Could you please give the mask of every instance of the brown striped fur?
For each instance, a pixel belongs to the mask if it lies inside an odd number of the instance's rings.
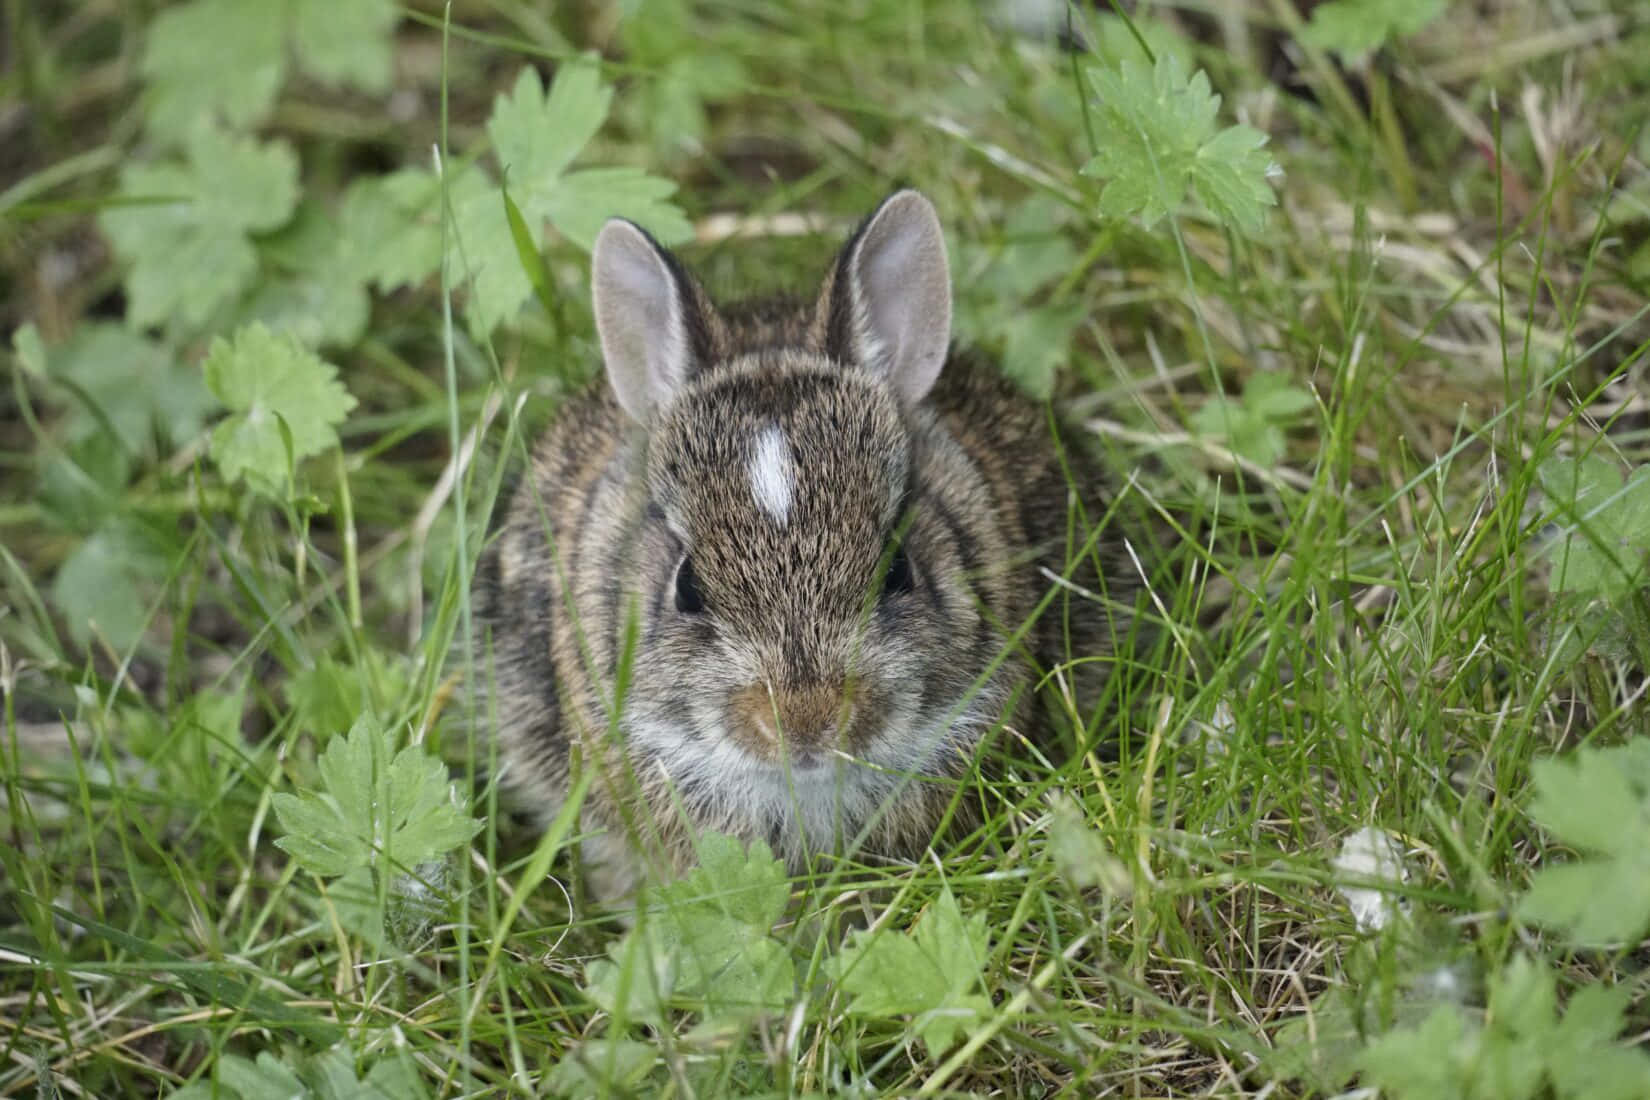
[[[645,868],[668,874],[691,863],[693,830],[709,828],[766,841],[796,869],[834,849],[908,859],[925,850],[991,727],[1006,720],[1036,732],[1044,720],[1028,699],[1032,668],[1107,652],[1111,623],[1095,601],[1066,597],[1003,660],[1007,635],[1024,624],[1068,560],[1068,489],[1045,409],[1021,396],[988,361],[953,353],[924,400],[903,404],[890,385],[857,362],[852,259],[863,225],[811,303],[768,299],[718,308],[670,255],[659,250],[677,289],[691,370],[673,398],[638,424],[603,380],[567,404],[538,445],[477,575],[484,670],[509,781],[547,817],[562,803],[574,766],[596,769],[583,811],[597,894],[617,900]],[[752,498],[764,436],[788,459],[783,523]],[[1091,523],[1103,513],[1100,479],[1075,455],[1077,494]],[[677,571],[688,554],[704,612],[679,611]],[[909,589],[884,587],[898,541],[909,563]],[[1094,592],[1121,573],[1088,565],[1071,579]],[[614,698],[621,668],[630,680],[625,698]]]

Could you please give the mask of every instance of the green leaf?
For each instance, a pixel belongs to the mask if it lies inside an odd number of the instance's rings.
[[[1548,584],[1553,593],[1611,600],[1624,597],[1642,584],[1650,567],[1650,465],[1639,466],[1624,480],[1619,465],[1596,453],[1573,459],[1555,456],[1544,461],[1536,470],[1543,490],[1557,510],[1556,520],[1565,532],[1548,547],[1554,562]]]
[[[417,169],[404,169],[384,175],[359,179],[351,185],[345,197],[340,216],[341,265],[360,281],[372,281],[382,293],[420,284],[438,270],[441,258],[441,236],[440,179],[430,172]],[[455,206],[463,197],[486,189],[488,183],[479,169],[471,169],[455,176],[451,185]]]
[[[307,73],[328,84],[353,86],[371,94],[388,90],[392,74],[392,31],[400,16],[394,0],[290,0],[293,42],[300,65]]]
[[[365,331],[371,307],[364,276],[349,263],[348,246],[336,223],[318,203],[305,203],[291,223],[259,243],[266,273],[254,294],[237,312],[241,322],[260,321],[277,333],[287,333],[306,346],[353,345]]]
[[[62,614],[74,641],[84,647],[95,634],[119,652],[127,652],[142,636],[159,582],[166,576],[167,562],[152,542],[135,524],[117,521],[104,526],[81,543],[60,566],[51,586],[52,601]]]
[[[214,1070],[217,1083],[223,1088],[233,1091],[242,1100],[291,1100],[308,1095],[302,1082],[294,1072],[268,1052],[263,1052],[253,1061],[230,1054],[221,1055]]]
[[[626,166],[568,172],[569,167],[604,121],[613,92],[600,82],[599,69],[593,57],[563,63],[547,93],[534,70],[524,68],[511,92],[496,98],[488,126],[496,157],[519,218],[519,227],[534,253],[542,243],[546,219],[568,238],[588,251],[602,223],[611,216],[625,216],[640,223],[667,245],[691,236],[691,225],[668,199],[676,185]],[[478,170],[456,176],[450,197],[456,229],[450,244],[455,270],[468,289],[467,318],[471,332],[482,339],[501,322],[514,316],[533,292],[532,282],[523,268],[521,234],[512,234],[509,214],[497,188]],[[408,239],[421,247],[425,237],[415,234]]]
[[[1637,941],[1650,929],[1650,852],[1641,841],[1650,831],[1650,741],[1641,738],[1609,749],[1584,748],[1564,761],[1541,761],[1532,768],[1536,792],[1530,807],[1533,817],[1565,843],[1587,854],[1581,860],[1538,869],[1518,910],[1521,918],[1564,929],[1576,943],[1587,945]]]
[[[171,322],[197,331],[250,286],[257,272],[257,255],[248,234],[271,230],[288,220],[296,204],[298,163],[291,149],[283,142],[258,143],[202,129],[190,137],[186,161],[130,165],[122,172],[120,196],[130,202],[106,208],[98,217],[117,254],[130,266],[125,279],[128,323],[139,328]]]
[[[292,463],[337,444],[335,428],[356,404],[336,377],[336,369],[287,337],[277,336],[262,324],[255,323],[238,331],[231,340],[215,339],[204,364],[207,386],[234,413],[214,430],[210,452],[228,481],[242,479],[267,492],[288,483]]]
[[[1178,209],[1190,189],[1216,217],[1232,228],[1252,233],[1261,227],[1266,209],[1277,201],[1269,181],[1279,170],[1262,149],[1266,136],[1242,125],[1215,131],[1220,96],[1212,94],[1207,76],[1201,70],[1188,78],[1186,62],[1176,53],[1162,53],[1152,69],[1131,56],[1117,66],[1091,65],[1086,71],[1095,96],[1094,124],[1097,153],[1082,172],[1107,179],[1099,200],[1100,213],[1112,217],[1139,216],[1148,229]]]
[[[1223,440],[1232,452],[1261,466],[1272,466],[1286,454],[1286,438],[1278,425],[1294,419],[1313,404],[1312,398],[1285,375],[1258,371],[1247,380],[1240,403],[1224,397],[1211,398],[1192,417],[1192,426],[1199,435]]]
[[[146,82],[145,105],[149,130],[162,138],[180,139],[210,122],[219,121],[240,129],[264,120],[273,104],[283,76],[282,42],[285,11],[282,3],[259,0],[196,0],[160,10],[149,26],[140,70]]]
[[[145,104],[149,132],[166,140],[180,140],[205,126],[222,123],[233,129],[247,129],[267,119],[286,74],[286,53],[289,43],[304,71],[327,84],[349,85],[371,93],[387,91],[392,73],[391,35],[400,13],[392,0],[195,0],[162,9],[150,24],[140,69],[146,81]]]
[[[334,737],[317,762],[322,789],[295,795],[282,793],[272,796],[273,806],[286,834],[275,842],[307,870],[322,876],[340,876],[363,866],[400,873],[442,855],[471,839],[483,823],[460,812],[444,767],[415,744],[393,754],[389,736],[376,720],[363,716],[344,737]]]
[[[1048,832],[1048,844],[1061,880],[1078,889],[1101,887],[1111,894],[1125,896],[1132,892],[1132,881],[1127,870],[1107,846],[1073,799],[1063,796],[1054,805]]]
[[[319,1100],[413,1100],[428,1095],[428,1091],[405,1054],[393,1054],[377,1061],[363,1078],[356,1074],[356,1058],[346,1045],[340,1044],[310,1060],[302,1075],[311,1086],[307,1095]]]
[[[164,346],[116,322],[90,322],[79,324],[65,343],[50,350],[47,360],[51,377],[70,383],[74,390],[73,409],[67,423],[68,435],[75,440],[106,436],[111,427],[118,442],[134,457],[157,458],[156,435],[175,445],[200,434],[207,414],[215,404],[195,367],[182,365]]]
[[[467,318],[471,332],[481,339],[503,321],[516,315],[531,294],[531,284],[519,261],[515,243],[503,206],[495,189],[489,189],[453,198],[455,266],[468,283]]]
[[[38,500],[44,513],[64,528],[88,534],[101,528],[124,509],[123,493],[131,477],[132,464],[118,436],[105,433],[87,435],[73,440],[61,451],[45,459],[41,472]]]
[[[1462,1082],[1479,1051],[1479,1037],[1476,1029],[1469,1030],[1459,1008],[1447,1003],[1438,1007],[1416,1028],[1397,1029],[1379,1038],[1365,1050],[1360,1062],[1368,1082],[1389,1090],[1392,1095],[1410,1100],[1466,1100]]]
[[[536,239],[506,188],[501,193],[506,219],[523,273],[528,277],[534,294],[547,314],[553,314],[555,306],[551,279],[537,246]]]
[[[599,66],[592,55],[564,62],[558,69],[548,96],[534,68],[524,66],[511,93],[496,97],[487,128],[506,185],[519,195],[524,209],[534,209],[605,121],[613,90],[601,84]]]
[[[548,1076],[546,1084],[552,1095],[566,1097],[629,1095],[642,1083],[657,1062],[658,1050],[653,1044],[627,1039],[591,1039],[578,1043],[567,1051]]]
[[[836,980],[852,998],[847,1011],[861,1017],[882,1018],[910,1015],[915,1032],[933,1054],[950,1048],[960,1036],[990,1012],[990,1000],[977,993],[989,948],[984,913],[965,920],[949,888],[945,887],[909,933],[885,930],[856,932],[851,943],[839,954],[835,967]]]
[[[1282,372],[1263,371],[1253,374],[1245,385],[1243,397],[1246,406],[1267,420],[1286,421],[1311,408],[1314,404],[1312,396]]]
[[[1559,1026],[1543,1039],[1551,1078],[1558,1096],[1567,1100],[1636,1100],[1650,1094],[1650,1054],[1639,1047],[1627,1047],[1618,1039],[1626,1029],[1626,1011],[1632,991],[1625,986],[1610,986],[1594,983],[1581,988],[1571,997]]]
[[[1002,241],[988,244],[961,241],[953,252],[959,273],[956,324],[960,339],[981,345],[999,355],[1005,372],[1032,395],[1043,399],[1052,391],[1055,374],[1069,359],[1072,336],[1090,312],[1077,296],[1056,303],[1031,301],[1049,285],[1070,275],[1081,259],[1066,230],[1067,212],[1059,203],[1040,195],[1016,205],[1004,220]]]
[[[688,1001],[711,1017],[737,1019],[781,1011],[795,994],[795,970],[788,949],[770,935],[789,897],[789,882],[784,866],[760,840],[746,846],[732,838],[711,832],[700,839],[698,868],[682,878],[658,888],[648,899],[636,929],[609,950],[610,959],[593,961],[587,974],[591,996],[609,1012],[656,1023],[671,1000]]]
[[[611,217],[623,217],[638,223],[664,245],[675,245],[693,238],[693,227],[679,208],[667,199],[676,192],[676,183],[627,167],[581,169],[566,176],[544,202],[544,212],[559,232],[588,252],[603,223]]]
[[[1311,44],[1346,55],[1361,53],[1379,47],[1390,38],[1413,35],[1441,15],[1446,6],[1446,0],[1332,0],[1315,7],[1301,37]]]

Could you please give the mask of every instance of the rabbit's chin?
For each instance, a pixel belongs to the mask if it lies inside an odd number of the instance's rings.
[[[962,773],[996,712],[988,705],[962,707],[960,714],[938,718],[918,714],[914,700],[892,707],[885,725],[858,756],[835,750],[795,752],[779,757],[754,754],[725,732],[711,713],[690,731],[677,724],[633,718],[627,725],[627,742],[638,772],[667,780],[673,802],[704,829],[773,839],[792,863],[802,850],[824,852],[851,845],[906,799],[929,793],[934,782],[952,783]]]

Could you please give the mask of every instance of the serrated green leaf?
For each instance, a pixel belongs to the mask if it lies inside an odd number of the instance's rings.
[[[356,1058],[346,1045],[340,1044],[309,1060],[301,1075],[309,1086],[309,1091],[301,1094],[319,1100],[412,1100],[428,1095],[428,1090],[404,1055],[392,1054],[377,1061],[363,1078],[355,1070]]]
[[[180,363],[165,347],[125,326],[108,322],[91,322],[79,324],[66,342],[46,353],[50,376],[71,384],[75,391],[66,431],[74,441],[106,436],[111,427],[118,441],[133,457],[156,458],[156,435],[174,445],[198,436],[214,401],[202,382],[198,369]]]
[[[1558,1027],[1542,1040],[1548,1052],[1549,1073],[1558,1096],[1567,1100],[1635,1100],[1650,1094],[1650,1055],[1641,1048],[1628,1048],[1620,1042],[1632,990],[1624,986],[1608,986],[1595,983],[1580,988],[1570,999]]]
[[[364,178],[352,184],[344,200],[340,218],[342,265],[362,281],[371,281],[384,293],[423,282],[438,270],[441,258],[441,181],[435,174],[417,169],[404,169],[383,176]],[[455,208],[472,196],[491,188],[481,170],[472,168],[453,175],[450,182],[450,196]]]
[[[401,872],[442,855],[470,839],[483,824],[458,811],[444,767],[414,744],[392,755],[389,736],[373,718],[362,717],[346,736],[334,737],[317,762],[322,789],[296,795],[276,794],[271,801],[286,833],[275,842],[315,875],[338,876],[368,864],[381,871]]]
[[[1078,889],[1101,887],[1111,894],[1125,896],[1132,891],[1132,882],[1127,870],[1107,846],[1098,832],[1086,818],[1074,800],[1064,796],[1054,805],[1048,832],[1048,847],[1058,869],[1060,880]]]
[[[612,89],[601,84],[599,66],[592,55],[566,61],[558,68],[548,95],[535,69],[524,66],[511,92],[496,98],[487,128],[506,185],[518,195],[525,210],[537,210],[537,205],[603,124],[613,95]]]
[[[567,1051],[548,1076],[546,1084],[553,1096],[579,1098],[594,1096],[629,1095],[642,1083],[657,1061],[659,1052],[653,1044],[625,1039],[594,1039],[581,1042]]]
[[[1316,6],[1301,37],[1313,45],[1345,54],[1357,54],[1381,46],[1390,38],[1413,35],[1445,11],[1446,0],[1332,0]]]
[[[1548,967],[1520,954],[1512,960],[1495,976],[1490,988],[1490,1007],[1493,1027],[1498,1031],[1518,1036],[1545,1037],[1557,1024],[1557,991],[1555,975]]]
[[[276,228],[289,218],[297,202],[297,158],[283,142],[258,143],[202,129],[190,137],[186,163],[132,164],[122,172],[121,196],[133,201],[104,209],[98,219],[120,257],[130,266],[126,276],[128,324],[141,327],[173,322],[197,331],[250,286],[257,270],[257,256],[248,234]]]
[[[400,16],[394,0],[290,0],[293,44],[301,67],[316,79],[335,85],[349,85],[370,93],[387,91],[392,75],[391,33]]]
[[[275,332],[289,334],[306,347],[353,345],[365,331],[370,309],[365,277],[351,266],[346,242],[337,225],[320,204],[307,201],[289,224],[259,243],[265,274],[254,294],[236,312],[239,323],[262,322]]]
[[[1650,466],[1638,466],[1625,481],[1619,465],[1597,453],[1578,458],[1550,457],[1537,468],[1538,480],[1556,510],[1555,520],[1565,532],[1551,543],[1547,551],[1553,562],[1548,585],[1553,592],[1608,599],[1620,598],[1643,584],[1650,569]]]
[[[220,1055],[215,1068],[215,1076],[218,1084],[223,1088],[231,1090],[242,1100],[291,1100],[308,1094],[302,1082],[294,1072],[268,1052],[263,1052],[253,1061],[230,1054]]]
[[[624,217],[641,225],[663,245],[675,245],[693,238],[693,225],[669,198],[676,192],[676,183],[628,167],[586,168],[567,174],[544,200],[543,211],[559,232],[588,252],[603,223],[611,217]]]
[[[698,868],[682,878],[661,886],[647,899],[638,927],[609,949],[609,959],[592,962],[586,980],[592,998],[610,1012],[632,1019],[659,1022],[669,1002],[682,1001],[715,1019],[737,1019],[782,1011],[795,994],[795,968],[788,949],[771,936],[772,927],[782,914],[789,895],[789,881],[784,866],[760,840],[747,846],[737,840],[713,832],[700,839]]]
[[[284,4],[257,0],[196,0],[159,11],[149,26],[140,69],[146,82],[145,105],[149,130],[162,138],[179,139],[216,120],[241,129],[261,121],[272,107],[283,76]]]
[[[1471,1030],[1455,1005],[1440,1005],[1418,1027],[1393,1030],[1371,1043],[1359,1060],[1367,1081],[1376,1084],[1407,1100],[1465,1100],[1461,1084],[1479,1051],[1479,1036],[1475,1028]]]
[[[1517,910],[1521,919],[1565,930],[1573,941],[1582,945],[1605,945],[1637,940],[1650,922],[1650,871],[1635,862],[1615,859],[1581,861],[1543,868],[1533,876],[1530,887]]]
[[[88,534],[101,528],[123,510],[123,492],[131,477],[132,465],[120,440],[111,434],[91,434],[74,440],[61,451],[48,457],[42,466],[38,498],[43,512],[57,524],[67,529]]]
[[[215,339],[203,365],[208,387],[234,414],[218,426],[212,437],[211,453],[227,480],[244,479],[267,492],[287,483],[290,467],[287,450],[289,443],[293,462],[336,445],[336,427],[356,403],[336,378],[336,369],[286,336],[278,336],[258,322],[240,329],[231,340]]]
[[[105,525],[81,543],[60,566],[51,586],[52,601],[62,614],[72,638],[84,647],[95,634],[121,653],[129,650],[141,638],[159,582],[166,576],[167,563],[150,540],[133,524],[117,521]]]
[[[907,933],[895,931],[857,932],[835,961],[836,980],[852,998],[847,1011],[870,1019],[912,1015],[912,1028],[934,1054],[949,1048],[957,1038],[990,1012],[990,1000],[973,992],[980,985],[989,943],[983,913],[965,919],[947,886]]]
[[[465,310],[471,332],[480,340],[501,322],[516,315],[531,295],[531,284],[518,259],[508,220],[496,189],[453,198],[456,266],[467,284],[468,294]]]
[[[1603,853],[1618,853],[1639,848],[1642,835],[1634,826],[1650,824],[1645,812],[1644,791],[1636,788],[1632,776],[1620,766],[1617,754],[1584,749],[1566,759],[1544,759],[1531,766],[1535,792],[1529,812],[1564,843],[1582,850]]]
[[[1262,148],[1266,137],[1249,127],[1232,127],[1217,133],[1214,125],[1221,98],[1211,92],[1207,75],[1200,70],[1188,77],[1186,63],[1178,53],[1162,53],[1151,69],[1133,56],[1116,66],[1092,65],[1086,70],[1095,98],[1094,126],[1097,153],[1081,171],[1107,179],[1099,200],[1100,213],[1110,217],[1139,216],[1148,229],[1180,207],[1189,188],[1214,215],[1233,228],[1251,233],[1261,226],[1265,209],[1277,201],[1269,180],[1278,170]]]
[[[631,168],[588,169],[570,173],[566,170],[602,124],[613,92],[601,82],[596,60],[587,57],[564,63],[547,93],[533,69],[524,69],[510,93],[497,97],[488,125],[496,156],[532,252],[541,245],[544,222],[548,219],[567,238],[589,250],[602,223],[611,216],[627,216],[648,228],[666,244],[690,236],[692,228],[669,199],[675,185]],[[523,266],[523,253],[498,189],[476,170],[462,195],[456,180],[451,198],[455,232],[450,243],[455,269],[467,289],[466,320],[478,340],[519,311],[534,290]]]

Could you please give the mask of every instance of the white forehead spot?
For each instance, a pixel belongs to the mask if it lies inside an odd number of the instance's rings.
[[[753,496],[758,507],[782,527],[787,522],[792,500],[795,474],[788,442],[782,431],[776,426],[768,426],[758,435],[750,460],[749,475]]]

